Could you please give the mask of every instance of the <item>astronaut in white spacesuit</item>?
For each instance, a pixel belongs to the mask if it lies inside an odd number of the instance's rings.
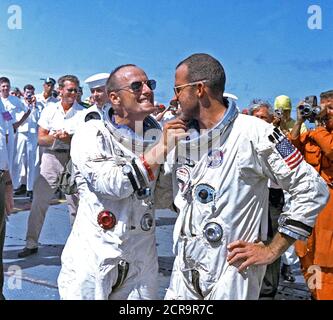
[[[62,254],[62,266],[58,280],[60,298],[66,299],[158,299],[157,288],[158,262],[155,237],[155,222],[154,211],[156,206],[169,207],[173,201],[170,179],[165,179],[158,164],[151,168],[144,158],[145,152],[155,144],[154,151],[159,148],[157,143],[163,135],[157,122],[149,115],[155,111],[153,91],[156,85],[155,80],[149,80],[143,70],[134,65],[124,65],[117,68],[111,73],[106,85],[108,94],[112,107],[104,112],[104,121],[89,118],[74,135],[71,146],[71,153],[80,199],[77,217]],[[166,151],[162,140],[162,153]],[[185,128],[180,125],[182,135]],[[163,189],[163,197],[158,191]]]
[[[206,54],[194,54],[181,62],[176,69],[174,91],[182,112],[181,117],[187,124],[191,138],[179,142],[176,151],[169,154],[168,170],[174,173],[178,188],[175,204],[179,211],[174,231],[174,248],[176,256],[166,299],[258,299],[261,285],[267,264],[271,263],[281,255],[296,239],[306,239],[310,234],[317,215],[325,205],[328,198],[328,192],[326,184],[313,168],[304,161],[301,154],[293,147],[279,130],[259,119],[240,114],[234,102],[228,104],[223,97],[225,82],[224,68],[216,59]],[[261,240],[265,240],[267,232],[268,193],[267,182],[269,178],[291,194],[292,204],[289,210],[284,212],[279,222],[278,232],[270,244],[265,246]]]

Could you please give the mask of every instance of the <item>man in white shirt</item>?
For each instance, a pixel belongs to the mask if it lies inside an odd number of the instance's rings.
[[[15,96],[9,95],[10,89],[10,80],[5,77],[0,77],[0,96],[1,94],[0,103],[0,110],[4,119],[6,123],[6,133],[8,137],[7,145],[9,161],[9,170],[12,176],[13,172],[12,167],[14,157],[15,143],[15,133],[17,129],[26,119],[29,115],[30,111],[22,112],[25,108],[20,99]]]
[[[9,167],[8,154],[6,142],[6,131],[5,129],[6,125],[5,121],[1,115],[0,118],[0,301],[5,299],[2,292],[3,286],[3,268],[2,255],[5,237],[5,223],[6,225],[5,216],[9,215],[13,208],[13,193],[12,184],[10,176],[8,169]]]
[[[27,196],[32,200],[32,196],[33,184],[35,179],[37,166],[39,161],[38,142],[38,137],[37,133],[38,127],[38,121],[41,113],[42,107],[41,103],[37,102],[34,95],[35,89],[30,83],[24,87],[24,97],[23,104],[25,109],[18,115],[22,117],[21,113],[30,112],[28,117],[17,130],[16,141],[16,147],[14,152],[13,175],[13,185],[15,189],[22,185],[26,185]]]
[[[43,109],[39,120],[38,141],[39,145],[45,147],[41,162],[40,173],[34,185],[34,195],[30,214],[28,222],[28,228],[26,238],[26,247],[17,255],[22,258],[38,252],[38,239],[42,228],[49,203],[58,187],[58,180],[66,165],[70,157],[70,147],[71,139],[78,125],[83,122],[83,110],[85,109],[76,102],[76,97],[78,92],[79,82],[78,77],[71,75],[67,75],[59,78],[58,82],[61,99],[58,103],[49,106]],[[78,199],[76,195],[66,195],[70,215],[71,225],[74,221],[78,203]]]
[[[58,102],[59,100],[52,95],[56,82],[53,78],[49,77],[40,80],[44,80],[43,88],[43,92],[39,94],[36,95],[36,98],[38,102],[42,104],[42,109],[43,109],[50,104]]]

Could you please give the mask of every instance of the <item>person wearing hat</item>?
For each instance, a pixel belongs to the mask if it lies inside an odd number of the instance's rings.
[[[274,110],[277,111],[279,110],[281,115],[280,117],[276,117],[275,122],[274,120],[274,125],[276,125],[286,134],[291,131],[296,121],[295,120],[291,118],[291,113],[292,107],[291,100],[288,96],[284,95],[280,95],[275,98],[274,105]],[[304,123],[303,124],[301,129],[301,133],[302,133],[308,130],[307,129]]]
[[[103,117],[103,113],[105,108],[108,103],[108,99],[105,88],[106,84],[107,81],[110,75],[109,73],[99,73],[91,76],[86,79],[85,82],[89,87],[92,96],[94,101],[94,106],[90,107],[87,113],[87,115],[96,112],[99,114],[101,120]]]
[[[296,122],[296,121],[290,117],[292,106],[290,97],[285,95],[281,95],[276,97],[274,103],[274,107],[275,111],[279,110],[281,117],[275,117],[274,125],[278,126],[287,136],[291,132]],[[296,264],[298,260],[294,248],[294,246],[290,246],[283,254],[281,257],[282,262],[281,273],[283,279],[290,282],[295,282],[295,278],[292,270],[292,266]],[[284,210],[287,208],[290,202],[290,197],[288,193],[284,192],[285,203],[286,203]],[[307,131],[306,125],[302,122],[301,129],[301,134]]]
[[[56,103],[60,100],[53,96],[53,92],[56,82],[53,78],[49,77],[45,78],[41,78],[41,80],[44,80],[43,87],[43,92],[39,94],[36,95],[36,100],[41,104],[43,109],[49,104],[52,103]]]

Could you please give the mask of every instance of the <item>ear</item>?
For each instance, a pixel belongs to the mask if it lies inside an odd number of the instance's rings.
[[[113,106],[118,106],[120,104],[121,100],[120,96],[116,93],[115,92],[111,92],[108,96],[110,101]]]
[[[197,86],[197,94],[199,98],[202,98],[204,95],[205,91],[205,87],[204,83],[200,82]]]
[[[113,92],[111,92],[108,96],[109,99],[111,103],[113,109],[115,113],[113,114],[117,115],[121,115],[123,111],[121,106],[121,98],[117,93]]]

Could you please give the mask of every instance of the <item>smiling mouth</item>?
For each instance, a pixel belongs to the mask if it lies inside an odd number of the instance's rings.
[[[146,98],[142,99],[141,100],[140,98],[139,103],[149,103],[153,105],[151,106],[154,106],[152,101],[150,100],[152,99]]]

